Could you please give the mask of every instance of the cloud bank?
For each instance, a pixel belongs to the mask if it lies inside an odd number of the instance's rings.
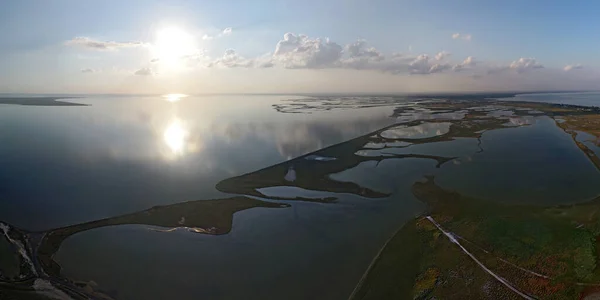
[[[133,42],[126,42],[106,41],[102,41],[94,40],[90,38],[86,37],[75,37],[64,44],[71,46],[76,46],[94,50],[116,50],[122,48],[130,48],[143,47],[148,45],[139,41]]]
[[[416,55],[412,54],[394,53],[386,55],[374,47],[370,46],[366,40],[360,39],[344,46],[328,38],[313,38],[303,34],[287,33],[276,44],[273,53],[254,58],[244,58],[231,48],[223,56],[209,61],[205,66],[210,67],[235,68],[253,68],[278,67],[286,69],[342,69],[367,70],[393,74],[424,75],[461,72],[474,78],[489,74],[511,71],[521,74],[545,67],[534,58],[527,58],[523,57],[509,63],[497,65],[476,60],[472,55],[456,62],[450,61],[451,55],[448,51],[440,51],[432,56],[425,53]],[[470,35],[455,34],[457,39],[470,39]]]
[[[205,49],[198,49],[190,54],[179,57],[185,68],[260,69],[299,70],[294,72],[280,73],[273,80],[285,77],[289,80],[295,76],[324,76],[331,80],[328,74],[357,74],[344,76],[359,78],[375,76],[384,82],[398,80],[387,75],[401,76],[406,83],[404,88],[417,89],[426,88],[425,83],[444,87],[444,89],[461,89],[466,90],[478,87],[484,90],[497,90],[515,86],[541,90],[545,84],[570,81],[589,84],[590,71],[571,72],[583,68],[582,64],[568,64],[563,67],[546,69],[543,63],[532,57],[521,57],[504,62],[480,60],[472,56],[457,56],[441,49],[432,53],[386,53],[369,44],[366,39],[359,39],[349,43],[340,43],[327,37],[313,37],[303,34],[289,32],[273,43],[271,52],[256,56],[243,56],[244,49],[228,49],[220,55],[210,57]],[[128,42],[100,41],[80,36],[67,42],[68,46],[78,46],[98,50],[113,50],[123,48],[143,47],[148,44],[140,42]],[[155,76],[157,70],[161,70],[163,62],[156,58],[148,59],[152,63],[152,68],[145,66],[132,73],[139,76]],[[458,33],[452,36],[458,40],[471,40],[471,35]],[[232,34],[232,28],[225,28],[212,38]],[[95,73],[95,69],[81,69],[81,73]],[[365,71],[367,72],[344,72],[348,70]],[[428,77],[427,82],[418,78]],[[322,70],[317,75],[316,70]]]

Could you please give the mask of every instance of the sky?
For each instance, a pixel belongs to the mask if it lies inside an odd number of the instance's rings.
[[[182,0],[160,1],[153,0],[103,1],[71,0],[0,0],[0,93],[129,93],[133,94],[178,93],[192,94],[211,93],[398,93],[569,90],[597,90],[599,80],[600,20],[597,16],[600,6],[598,1],[542,1],[432,0],[394,1],[323,0],[287,1]]]

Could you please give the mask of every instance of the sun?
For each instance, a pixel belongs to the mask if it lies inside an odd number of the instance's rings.
[[[189,34],[185,31],[177,27],[169,27],[159,30],[156,34],[156,40],[153,49],[154,54],[161,64],[174,65],[178,63],[184,56],[194,52],[195,48],[194,40],[193,36]]]

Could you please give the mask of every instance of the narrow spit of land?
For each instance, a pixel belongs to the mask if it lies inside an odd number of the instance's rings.
[[[62,99],[75,99],[72,97],[0,97],[0,104],[22,105],[25,106],[89,106],[88,104],[84,104],[65,101]]]

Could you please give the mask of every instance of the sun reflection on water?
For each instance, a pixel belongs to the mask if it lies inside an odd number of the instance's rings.
[[[181,100],[183,98],[188,96],[184,94],[179,94],[175,93],[173,94],[168,94],[163,96],[167,101],[172,102],[177,102]]]
[[[163,139],[166,144],[173,154],[183,154],[184,150],[185,150],[186,140],[188,134],[186,130],[181,121],[177,120],[173,120],[166,128],[163,135]]]

